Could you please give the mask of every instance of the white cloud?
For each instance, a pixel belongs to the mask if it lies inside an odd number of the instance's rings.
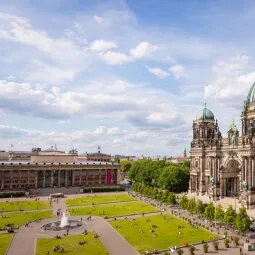
[[[169,68],[169,71],[173,74],[176,79],[180,79],[181,77],[185,76],[185,68],[181,65],[177,64],[179,65],[175,65]]]
[[[244,55],[239,55],[230,58],[224,61],[217,62],[213,67],[214,72],[215,70],[216,76],[212,82],[205,86],[205,96],[209,98],[212,97],[216,99],[219,102],[227,106],[233,107],[239,109],[242,104],[242,99],[244,100],[248,93],[249,89],[254,82],[255,78],[255,72],[249,71],[249,64],[251,57]]]
[[[167,78],[165,77],[169,76],[169,73],[166,71],[159,68],[149,68],[148,66],[148,71],[150,72],[159,78],[162,79]]]
[[[158,49],[158,47],[157,45],[153,45],[147,42],[141,42],[134,48],[130,49],[130,53],[135,59],[139,59],[150,55],[152,53]]]
[[[116,48],[117,46],[117,44],[113,41],[100,40],[96,40],[94,41],[90,44],[89,49],[96,52],[100,52],[109,50],[113,48]]]
[[[101,24],[105,21],[104,20],[103,17],[95,15],[94,14],[93,18],[96,23]]]
[[[213,69],[213,71],[217,73],[226,75],[227,74],[235,72],[241,72],[248,66],[251,59],[251,57],[246,55],[236,55],[238,56],[231,57],[229,60],[225,61],[220,61],[215,64],[212,69]]]
[[[124,63],[132,60],[129,56],[123,53],[112,51],[108,51],[105,53],[101,54],[102,57],[104,61],[111,65],[122,65]]]

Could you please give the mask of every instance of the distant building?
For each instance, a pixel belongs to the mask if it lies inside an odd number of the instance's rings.
[[[100,152],[100,150],[97,151],[99,152],[93,153],[87,153],[79,155],[77,159],[81,161],[87,161],[104,162],[111,162],[111,157],[112,159],[111,155],[105,154]]]
[[[166,159],[167,162],[176,163],[183,163],[187,160],[189,160],[185,157],[170,157]]]
[[[0,151],[0,161],[4,161],[9,160],[9,153],[5,151]]]
[[[58,150],[56,147],[45,150],[41,150],[40,148],[34,148],[31,152],[27,151],[20,151],[10,152],[10,159],[0,162],[0,190],[9,191],[14,191],[32,189],[39,189],[59,187],[78,187],[82,188],[100,186],[104,186],[119,185],[119,171],[120,165],[116,163],[110,163],[109,161],[110,155],[100,153],[100,150],[96,155],[87,154],[89,160],[83,160],[78,155],[77,151],[73,150],[68,153]]]

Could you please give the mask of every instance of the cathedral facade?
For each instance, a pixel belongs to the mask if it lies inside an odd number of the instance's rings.
[[[240,134],[234,122],[229,126],[226,138],[223,138],[217,120],[212,112],[208,109],[206,105],[193,122],[193,138],[191,143],[190,158],[190,175],[189,192],[195,192],[199,195],[205,195],[214,200],[217,200],[226,197],[234,197],[238,199],[239,203],[250,209],[255,208],[255,84],[253,84],[245,101],[241,115],[242,130]]]

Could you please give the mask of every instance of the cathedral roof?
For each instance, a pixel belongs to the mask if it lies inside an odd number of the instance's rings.
[[[211,110],[208,109],[206,105],[206,103],[204,107],[200,112],[199,112],[196,118],[196,120],[214,120],[214,115]]]
[[[253,102],[255,102],[255,82],[251,87],[247,97],[246,104],[247,102],[247,106],[248,105]]]

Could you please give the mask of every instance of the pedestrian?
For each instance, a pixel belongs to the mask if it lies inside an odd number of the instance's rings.
[[[82,218],[81,216],[81,223],[83,219]]]
[[[244,254],[242,252],[242,248],[240,246],[240,255]]]

